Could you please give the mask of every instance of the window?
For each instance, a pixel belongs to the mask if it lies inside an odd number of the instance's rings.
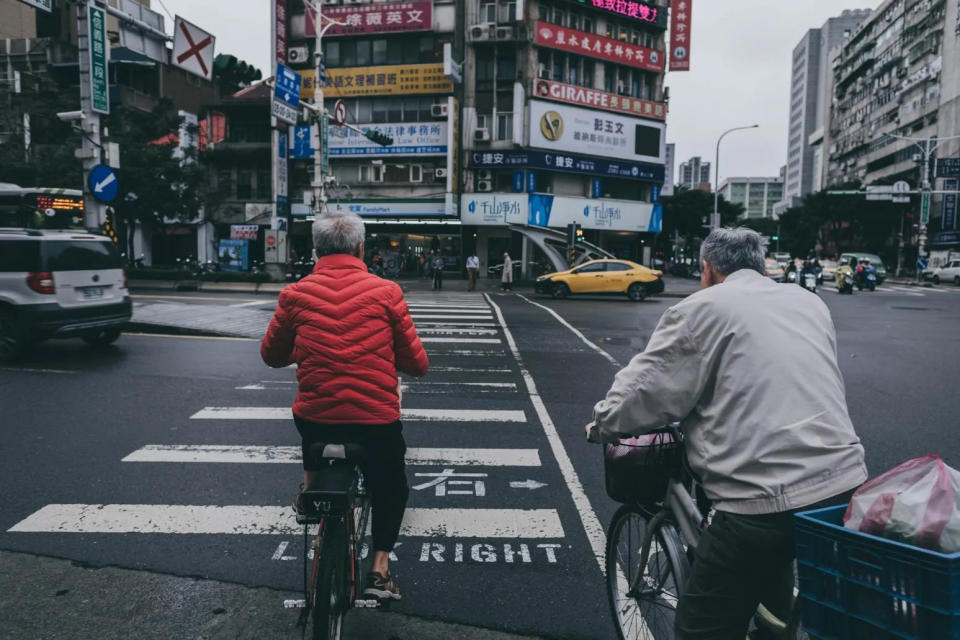
[[[387,56],[390,61],[399,61],[403,59],[403,41],[395,38],[387,41]]]
[[[417,62],[429,62],[433,60],[434,56],[434,40],[432,36],[428,36],[419,38],[419,53]]]
[[[578,66],[574,60],[571,60],[571,64],[569,65],[566,83],[573,85],[577,85],[579,81],[578,70]]]
[[[489,82],[494,80],[494,58],[489,55],[479,55],[478,53],[476,60],[476,72],[478,82]]]
[[[548,22],[551,21],[551,14],[552,16],[551,8],[541,3],[538,8],[539,12],[538,17],[540,21]]]
[[[591,273],[602,272],[606,270],[607,263],[603,262],[595,262],[583,266],[577,269],[572,273],[576,274]]]
[[[513,113],[497,113],[497,121],[496,140],[511,140],[513,135]]]
[[[580,14],[571,11],[569,15],[569,22],[568,26],[572,29],[577,30],[581,30],[581,18]]]
[[[272,196],[272,178],[270,170],[258,170],[256,177],[257,177],[257,185],[256,198],[259,200],[271,200]]]
[[[552,79],[555,81],[563,81],[564,69],[565,56],[560,54],[555,53],[553,56],[553,62]]]
[[[50,241],[41,243],[41,251],[43,252],[45,271],[77,271],[121,268],[121,262],[116,249],[112,243],[97,241]]]
[[[357,102],[356,113],[357,123],[367,123],[372,122],[373,114],[373,101],[369,100],[361,100]]]
[[[478,23],[483,23],[496,22],[496,0],[487,0],[479,4]]]
[[[416,122],[420,119],[419,98],[415,97],[407,97],[402,99],[403,114],[402,119],[403,122]]]
[[[402,59],[403,63],[411,64],[419,62],[419,44],[417,39],[413,38],[408,38],[403,40],[403,50]]]
[[[594,34],[594,23],[592,18],[585,16],[583,16],[582,31],[587,33]]]
[[[0,272],[38,272],[43,270],[40,255],[39,241],[33,240],[9,240],[0,242]]]
[[[499,14],[499,22],[503,23],[512,22],[515,20],[516,8],[516,2],[512,0],[508,0],[501,4]]]
[[[616,77],[617,73],[616,66],[612,64],[605,64],[604,83],[604,90],[609,93],[613,93],[614,91]]]
[[[387,57],[388,47],[386,39],[380,39],[372,41],[372,63],[375,65],[382,65],[388,63],[388,55]]]
[[[344,41],[340,43],[341,49],[341,66],[349,67],[350,66],[356,66],[356,41]]]
[[[477,114],[477,127],[482,129],[485,128],[489,128],[490,120],[491,116],[487,114]]]
[[[388,121],[388,99],[382,98],[377,98],[372,101],[372,118],[371,122],[376,123],[384,123]]]
[[[613,272],[617,272],[630,271],[631,267],[625,263],[613,262],[609,262],[607,265],[607,271]]]
[[[411,183],[419,183],[423,182],[423,166],[418,164],[410,164],[409,179]]]
[[[358,40],[356,43],[356,62],[357,66],[368,66],[371,64],[372,56],[372,44],[370,40]]]
[[[591,60],[583,60],[583,71],[581,81],[581,86],[592,88],[594,86],[595,70],[595,63]]]
[[[512,54],[504,57],[499,57],[497,60],[497,79],[500,80],[515,81],[517,72],[516,69],[516,62],[514,57]]]
[[[555,8],[553,14],[553,23],[561,26],[565,24],[565,14],[563,10],[559,8]]]
[[[218,172],[217,182],[219,191],[225,198],[233,198],[234,189],[233,180],[233,174],[231,169],[223,169]]]
[[[239,169],[236,188],[237,199],[249,199],[252,197],[253,189],[253,171],[246,169]]]
[[[340,42],[333,40],[329,40],[325,43],[324,56],[326,65],[330,67],[336,67],[341,66],[341,55]]]
[[[384,178],[384,166],[381,164],[377,165],[359,165],[359,182],[383,182]]]
[[[659,157],[661,148],[661,131],[659,128],[642,125],[636,125],[635,138],[635,154],[644,156]]]
[[[404,183],[408,182],[410,175],[407,165],[403,164],[399,165],[393,164],[385,165],[382,180],[388,183]]]
[[[401,122],[403,118],[402,111],[402,103],[400,100],[387,98],[387,114],[388,122]]]

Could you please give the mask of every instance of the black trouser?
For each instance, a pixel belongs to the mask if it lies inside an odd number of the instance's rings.
[[[372,532],[374,551],[392,551],[398,537],[408,497],[409,491],[405,470],[405,457],[406,447],[400,422],[383,425],[318,424],[294,416],[295,423],[302,438],[302,450],[305,470],[312,471],[314,466],[308,462],[310,447],[315,443],[358,443],[367,451],[367,460],[361,467],[366,485],[372,498]]]
[[[718,511],[699,541],[693,566],[679,601],[676,620],[676,637],[680,640],[744,640],[750,621],[761,602],[777,617],[785,620],[790,616],[794,585],[793,562],[795,556],[793,511],[764,515],[741,515]],[[803,511],[849,502],[852,490],[828,500],[796,510]]]
[[[441,269],[435,269],[433,273],[433,289],[442,289],[442,285],[443,273]]]

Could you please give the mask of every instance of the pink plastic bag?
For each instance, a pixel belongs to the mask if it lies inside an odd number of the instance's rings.
[[[844,517],[844,527],[947,553],[960,551],[960,473],[946,465],[936,454],[907,461],[863,485],[853,496]]]

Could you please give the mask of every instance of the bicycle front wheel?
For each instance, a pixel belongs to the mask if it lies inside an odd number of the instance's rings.
[[[679,535],[671,523],[655,517],[634,505],[624,505],[615,513],[608,531],[606,554],[607,589],[612,613],[620,640],[666,640],[674,638],[674,624],[677,604],[687,572],[687,564]]]
[[[319,558],[315,558],[311,598],[309,603],[312,621],[313,640],[341,640],[343,618],[348,605],[345,592],[346,544],[342,521],[327,518],[323,525],[323,531]]]

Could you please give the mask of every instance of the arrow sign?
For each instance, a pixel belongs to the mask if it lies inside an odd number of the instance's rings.
[[[111,168],[105,165],[98,165],[92,169],[89,175],[88,182],[89,187],[95,198],[104,203],[110,203],[117,197],[119,185],[116,174]]]
[[[533,490],[548,486],[547,484],[538,482],[531,479],[523,481],[510,481],[510,487],[516,489],[524,489]]]

